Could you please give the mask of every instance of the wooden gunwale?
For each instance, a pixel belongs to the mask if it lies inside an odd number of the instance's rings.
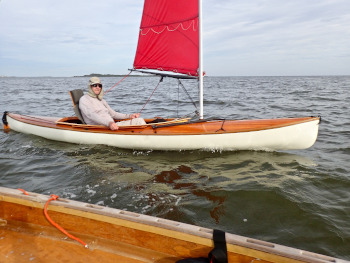
[[[106,262],[112,262],[113,256],[125,257],[124,262],[175,262],[178,258],[206,256],[213,246],[211,238],[212,230],[172,221],[110,208],[103,207],[64,199],[50,203],[49,213],[52,218],[68,231],[86,240],[91,248],[86,251],[80,244],[65,239],[59,234],[55,234],[54,230],[44,217],[42,211],[44,204],[50,197],[32,193],[26,196],[16,190],[0,187],[0,218],[2,223],[0,227],[0,235],[6,234],[7,239],[12,228],[18,227],[24,231],[12,230],[16,234],[23,234],[27,231],[34,231],[30,235],[36,240],[44,238],[43,243],[54,243],[60,247],[66,247],[66,253],[74,259],[74,252],[81,256],[96,254],[100,256],[103,254],[111,260]],[[346,262],[334,258],[285,247],[270,243],[230,234],[226,234],[229,262],[254,262],[259,259],[259,262],[311,262],[315,263],[336,262]],[[45,255],[50,254],[54,246],[46,248]],[[84,262],[79,259],[70,262]],[[39,255],[40,251],[31,251]],[[45,233],[54,236],[49,238]],[[34,247],[30,242],[29,247]],[[0,243],[5,239],[0,239]],[[37,245],[39,241],[35,241]]]
[[[90,125],[65,123],[63,121],[72,120],[76,117],[69,117],[53,120],[49,118],[45,117],[26,116],[10,113],[9,116],[14,119],[29,124],[44,127],[65,130],[83,132],[98,133],[132,135],[197,135],[218,134],[237,133],[259,131],[280,128],[318,120],[319,121],[320,117],[285,118],[283,119],[267,119],[245,120],[214,120],[191,122],[186,119],[183,119],[177,122],[162,123],[149,125],[135,126],[124,126],[120,129],[116,131],[110,131],[106,126]]]

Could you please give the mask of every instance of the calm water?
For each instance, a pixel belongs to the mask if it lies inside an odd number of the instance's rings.
[[[207,77],[205,85],[205,116],[235,119],[248,118],[270,118],[321,115],[322,119],[318,140],[311,149],[289,152],[258,152],[250,151],[228,152],[205,152],[201,151],[181,152],[135,151],[123,150],[105,146],[75,145],[51,141],[33,136],[12,132],[6,134],[0,130],[0,186],[19,188],[45,194],[57,194],[62,197],[146,214],[211,228],[217,228],[233,233],[350,260],[350,76],[326,77]],[[0,110],[28,114],[51,116],[73,116],[73,110],[68,90],[78,88],[86,89],[88,78],[0,78],[1,93],[0,100]],[[143,111],[142,117],[174,117],[193,113],[195,109],[175,81],[165,79]],[[136,112],[141,109],[157,84],[158,78],[153,77],[137,78],[130,77],[104,97],[116,111],[127,113]],[[118,82],[120,78],[104,78],[103,82],[106,89]],[[193,83],[183,83],[193,98],[197,99],[197,90],[190,90]]]

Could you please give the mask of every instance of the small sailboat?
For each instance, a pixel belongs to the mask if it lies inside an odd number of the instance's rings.
[[[117,262],[134,263],[138,262],[173,263],[183,259],[194,258],[207,258],[210,251],[216,246],[215,231],[210,229],[174,221],[117,209],[111,208],[60,198],[54,195],[49,196],[25,191],[21,189],[12,189],[0,187],[0,254],[1,262]],[[296,263],[344,263],[349,261],[246,237],[223,232],[224,236],[225,249],[221,250],[224,254],[226,261],[212,261],[231,263],[235,262],[250,263],[254,262],[269,263],[291,262]]]
[[[136,126],[124,126],[116,131],[111,131],[107,127],[83,124],[78,117],[68,117],[58,118],[22,115],[5,112],[3,119],[5,130],[12,129],[19,132],[32,134],[49,139],[72,143],[87,144],[102,144],[129,149],[154,150],[217,150],[221,151],[240,150],[262,150],[271,151],[305,149],[311,147],[317,139],[320,117],[304,117],[273,119],[241,120],[211,119],[204,119],[203,90],[202,29],[201,1],[195,0],[171,0],[167,1],[155,0],[145,0],[133,70],[181,79],[193,78],[198,80],[199,94],[199,110],[197,118],[164,119],[160,121],[156,119],[146,119],[146,125]]]

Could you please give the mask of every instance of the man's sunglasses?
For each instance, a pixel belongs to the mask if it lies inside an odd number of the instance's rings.
[[[97,87],[102,88],[102,84],[94,84],[90,86],[94,87]]]

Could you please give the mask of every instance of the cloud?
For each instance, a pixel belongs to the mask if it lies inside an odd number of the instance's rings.
[[[204,56],[204,68],[209,75],[260,75],[349,74],[350,58],[348,44],[350,40],[350,6],[346,0],[293,1],[261,0],[231,1],[215,0],[205,0],[203,4]],[[43,75],[68,76],[95,72],[123,74],[132,65],[136,49],[139,27],[143,5],[143,1],[135,0],[124,1],[118,0],[86,1],[82,0],[45,0],[1,0],[0,7],[0,75]],[[25,65],[31,65],[30,69]]]
[[[349,52],[347,46],[350,37],[349,30],[350,26],[349,5],[344,1],[252,1],[248,0],[241,3],[234,1],[220,1],[213,3],[213,7],[207,13],[208,19],[205,23],[205,48],[215,68],[219,68],[220,60],[226,74],[250,75],[249,68],[256,74],[265,74],[269,75],[280,74],[315,74],[315,68],[319,68],[318,74],[337,74],[334,70],[327,69],[327,63],[337,63],[334,58],[341,58],[344,63],[349,63]],[[348,74],[349,70],[342,68],[343,62],[338,65],[338,74]],[[223,65],[229,65],[236,73],[225,69]],[[207,68],[211,68],[211,64],[205,64]],[[308,65],[309,69],[304,66]],[[283,71],[280,66],[284,67]]]
[[[98,71],[98,62],[102,63],[110,58],[114,58],[117,64],[127,56],[129,60],[128,65],[123,65],[125,70],[132,65],[138,34],[138,28],[140,21],[142,5],[138,5],[137,0],[130,4],[123,1],[98,1],[88,2],[79,0],[71,1],[55,1],[51,0],[45,1],[3,0],[0,4],[0,16],[5,23],[0,24],[0,54],[1,58],[0,75],[26,75],[26,73],[16,72],[10,74],[8,65],[4,70],[5,64],[28,62],[32,62],[32,71],[37,68],[32,74],[47,75],[43,71],[50,67],[57,67],[64,64],[75,64],[78,74],[83,67],[84,70]],[[115,74],[114,68],[108,70]],[[2,71],[7,69],[7,73]],[[91,72],[83,72],[86,74]]]

